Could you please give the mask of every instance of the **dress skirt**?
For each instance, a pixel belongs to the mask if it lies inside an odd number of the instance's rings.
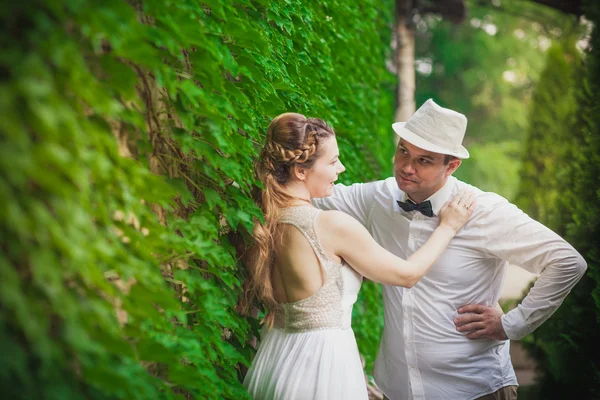
[[[365,379],[354,334],[353,329],[326,329],[301,332],[286,332],[277,328],[265,328],[259,349],[244,381],[244,385],[254,400],[364,400],[368,398]]]

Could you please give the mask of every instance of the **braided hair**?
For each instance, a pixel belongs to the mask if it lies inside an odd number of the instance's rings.
[[[246,264],[249,274],[249,279],[246,283],[242,303],[242,311],[248,313],[256,302],[260,303],[267,311],[264,322],[271,327],[274,319],[273,311],[276,306],[272,282],[276,238],[281,236],[277,223],[278,208],[287,207],[295,198],[286,192],[286,186],[292,179],[294,166],[299,165],[309,170],[320,155],[319,147],[323,140],[335,135],[333,129],[323,120],[316,118],[306,118],[303,114],[291,113],[284,113],[273,119],[268,128],[266,142],[255,165],[255,171],[258,179],[263,183],[264,187],[257,199],[265,218],[265,223],[256,220],[252,234],[253,242],[246,254]]]

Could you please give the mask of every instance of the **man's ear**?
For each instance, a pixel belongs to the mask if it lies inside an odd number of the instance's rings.
[[[458,168],[461,165],[462,161],[461,159],[454,157],[449,161],[449,162],[447,166],[446,174],[446,178],[447,177],[453,174]]]
[[[304,181],[306,178],[306,168],[304,168],[297,164],[296,164],[292,166],[292,173],[294,177],[300,181]]]

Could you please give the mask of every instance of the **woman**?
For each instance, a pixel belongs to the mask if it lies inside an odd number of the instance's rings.
[[[474,207],[474,194],[462,193],[453,198],[440,212],[440,224],[423,247],[406,260],[398,258],[378,245],[363,226],[351,217],[339,211],[320,211],[311,206],[311,198],[331,196],[335,180],[345,169],[340,160],[334,131],[322,120],[288,112],[275,118],[267,130],[267,140],[257,164],[257,175],[264,185],[260,201],[266,222],[256,224],[253,232],[254,244],[250,249],[247,261],[250,277],[246,290],[244,307],[246,312],[256,300],[267,309],[266,324],[258,351],[243,383],[254,399],[308,400],[313,399],[367,399],[366,384],[354,335],[350,325],[352,308],[364,277],[384,284],[411,287],[423,276],[445,249],[451,240],[467,221]]]

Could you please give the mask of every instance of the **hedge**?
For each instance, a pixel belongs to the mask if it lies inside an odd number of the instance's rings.
[[[537,204],[541,220],[563,235],[586,259],[588,266],[586,274],[552,317],[532,334],[523,339],[524,345],[536,360],[539,367],[536,385],[527,391],[527,399],[561,399],[570,398],[593,399],[600,398],[600,347],[597,342],[600,332],[600,256],[597,240],[600,230],[600,115],[600,101],[597,94],[600,87],[600,4],[592,0],[587,0],[584,4],[585,17],[594,24],[590,45],[582,65],[571,64],[570,73],[559,77],[575,84],[557,97],[550,97],[546,103],[538,102],[537,112],[532,113],[532,122],[538,120],[542,115],[554,124],[542,135],[530,141],[525,153],[531,155],[531,165],[550,165],[548,171],[542,167],[536,171],[541,180],[523,190],[522,194],[531,197],[527,205]],[[547,69],[536,89],[537,93],[552,92],[551,86],[565,84],[543,77],[558,76],[548,72],[560,68],[560,53],[554,50],[549,53]],[[574,60],[572,50],[563,50],[563,60]],[[563,114],[552,112],[561,104],[571,112]],[[530,179],[536,170],[526,171]],[[532,126],[532,131],[543,128]],[[572,103],[567,106],[563,101]]]

